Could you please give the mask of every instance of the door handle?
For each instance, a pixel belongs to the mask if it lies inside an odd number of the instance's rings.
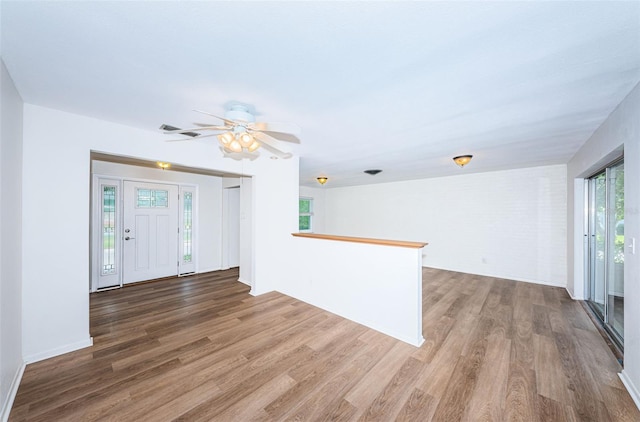
[[[126,240],[131,240],[135,239],[135,238],[127,236],[123,239]]]

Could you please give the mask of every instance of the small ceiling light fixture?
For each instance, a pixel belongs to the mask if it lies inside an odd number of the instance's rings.
[[[157,162],[158,167],[162,169],[162,170],[166,170],[166,169],[170,168],[171,164],[166,162]]]
[[[328,180],[328,178],[323,176],[319,177],[317,177],[317,181],[322,185],[326,184]]]
[[[456,164],[462,168],[470,162],[473,156],[474,155],[460,155],[462,156],[457,156],[453,158],[453,160]]]
[[[364,173],[368,174],[373,176],[378,174],[382,172],[382,170],[378,169],[371,169],[369,170],[365,170]]]

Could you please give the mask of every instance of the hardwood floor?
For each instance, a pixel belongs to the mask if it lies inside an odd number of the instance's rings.
[[[424,268],[424,346],[416,348],[309,305],[275,292],[256,297],[248,295],[249,288],[238,282],[235,270],[160,281],[91,295],[91,331],[95,346],[27,366],[11,415],[10,421],[158,421],[173,420],[194,421],[367,420],[390,421],[640,421],[640,414],[616,374],[622,369],[579,304],[571,300],[563,289]]]

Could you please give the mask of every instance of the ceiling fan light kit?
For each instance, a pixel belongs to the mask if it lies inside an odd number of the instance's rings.
[[[462,156],[457,156],[453,158],[453,160],[456,164],[462,168],[463,167],[469,163],[473,157],[473,155],[460,155]]]

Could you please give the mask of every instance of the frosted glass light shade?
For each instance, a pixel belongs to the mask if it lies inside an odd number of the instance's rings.
[[[260,146],[259,142],[258,142],[255,140],[253,140],[253,141],[249,147],[248,146],[248,151],[251,152],[253,152],[259,148]]]
[[[230,142],[228,146],[231,151],[236,152],[242,152],[242,147],[239,141],[238,141],[234,139],[234,140]]]
[[[243,148],[248,148],[253,144],[254,140],[253,136],[251,134],[244,132],[246,133],[243,133],[238,136],[238,140],[240,144]]]
[[[224,133],[216,136],[218,137],[219,143],[223,146],[228,146],[234,139],[234,135],[230,132],[226,132]]]
[[[453,158],[453,160],[458,166],[463,167],[468,164],[471,160],[473,156],[471,155],[464,155],[460,156],[457,156]]]

